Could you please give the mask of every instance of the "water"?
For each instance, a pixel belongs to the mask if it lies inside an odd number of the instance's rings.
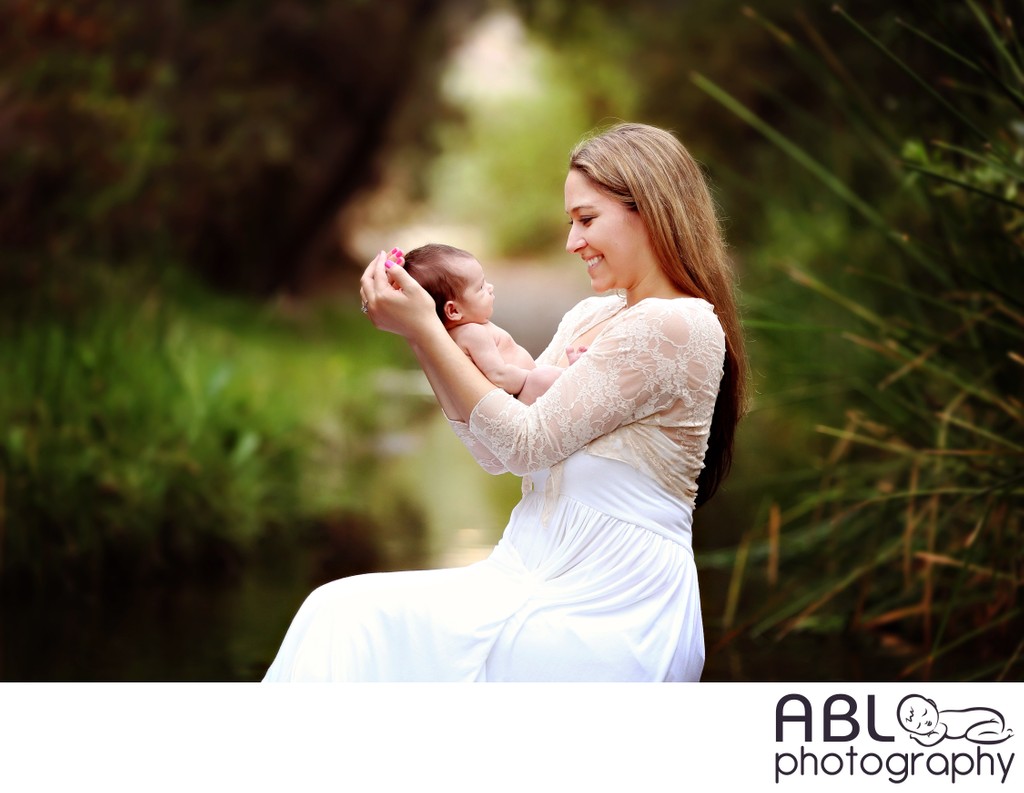
[[[116,596],[68,597],[38,597],[28,602],[5,602],[0,612],[0,679],[7,681],[135,682],[258,681],[292,613],[302,599],[303,580],[284,581],[265,570],[256,569],[231,583],[181,585],[136,589]]]
[[[484,557],[496,541],[518,494],[519,482],[512,477],[491,477],[478,468],[436,413],[413,432],[401,431],[378,439],[378,471],[360,471],[359,482],[365,484],[365,515],[353,515],[300,537],[280,536],[229,580],[193,580],[112,593],[4,595],[0,603],[0,681],[144,681],[148,682],[253,681],[261,679],[302,599],[319,584],[348,575],[370,571],[463,565]]]

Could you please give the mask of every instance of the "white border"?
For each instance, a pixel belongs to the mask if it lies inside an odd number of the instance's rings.
[[[1024,684],[705,683],[688,685],[378,684],[308,685],[214,684],[0,684],[0,789],[15,791],[314,791],[438,790],[443,791],[633,791],[700,790],[712,785],[742,785],[744,792],[802,790],[1020,790],[1024,780]],[[945,777],[923,773],[898,785],[880,775],[793,776],[774,781],[776,752],[798,749],[800,725],[787,725],[784,744],[775,743],[776,707],[781,697],[798,693],[813,703],[813,744],[820,753],[847,750],[851,745],[821,745],[821,706],[828,697],[839,694],[854,698],[863,724],[868,696],[875,697],[879,732],[892,734],[896,741],[881,747],[868,740],[866,725],[855,745],[861,751],[926,751],[898,732],[893,710],[900,698],[914,692],[932,698],[942,707],[998,707],[1017,734],[1005,743],[987,750],[1017,755],[1005,785],[984,776]]]

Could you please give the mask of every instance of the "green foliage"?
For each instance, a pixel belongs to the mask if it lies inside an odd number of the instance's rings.
[[[0,301],[0,577],[40,582],[117,579],[229,563],[269,532],[352,509],[374,527],[417,522],[390,478],[372,473],[370,439],[381,426],[402,427],[413,409],[398,399],[383,406],[369,376],[401,355],[387,335],[368,333],[361,315],[291,316],[212,297],[173,270],[180,261],[222,287],[259,292],[302,287],[323,270],[318,240],[330,238],[329,262],[337,265],[335,211],[376,180],[378,155],[401,149],[402,189],[422,178],[448,221],[467,220],[503,255],[561,245],[561,188],[568,148],[590,127],[622,117],[673,128],[712,172],[740,273],[757,399],[740,435],[740,460],[722,495],[701,512],[698,539],[729,545],[697,557],[731,576],[721,623],[747,638],[854,630],[914,653],[907,674],[1019,678],[1021,392],[1022,98],[1020,47],[1002,3],[858,0],[855,21],[819,1],[719,2],[515,0],[533,39],[530,91],[437,95],[443,56],[486,0],[378,4],[353,0],[137,4],[13,0],[0,11]],[[457,152],[424,169],[423,151]]]
[[[585,131],[597,122],[579,89],[579,68],[570,55],[556,52],[524,35],[512,16],[496,16],[479,47],[458,54],[456,67],[446,82],[449,101],[460,111],[457,120],[439,124],[436,134],[441,155],[431,164],[430,201],[441,209],[447,221],[457,220],[482,229],[494,255],[519,255],[553,248],[563,239],[564,229],[557,220],[563,216],[562,195],[568,152]],[[613,61],[588,71],[587,81],[593,91],[603,91],[609,103],[623,110],[633,105],[630,88]]]
[[[828,402],[762,406],[786,427],[805,422],[825,440],[814,474],[818,488],[780,487],[772,511],[736,550],[728,628],[740,624],[752,635],[822,630],[872,631],[913,654],[903,674],[950,679],[1021,679],[1024,549],[1022,460],[1024,452],[1023,304],[1024,203],[1019,202],[1024,151],[1021,123],[1022,62],[1013,27],[999,8],[968,2],[959,9],[974,24],[957,40],[901,22],[874,34],[838,9],[836,14],[869,43],[880,63],[913,85],[931,109],[914,115],[873,104],[815,28],[804,29],[810,45],[773,23],[764,23],[841,107],[843,125],[834,127],[827,151],[807,119],[768,121],[701,74],[695,83],[767,137],[820,187],[813,202],[779,205],[776,191],[768,192],[769,244],[746,264],[755,272],[748,324],[760,340],[752,347],[770,384],[776,365],[799,388],[831,390]],[[910,65],[897,47],[900,40],[935,52],[943,80]],[[786,212],[794,229],[772,228],[771,221]],[[765,276],[771,271],[787,274],[793,283],[785,287]],[[750,572],[754,560],[765,562],[764,579]],[[847,229],[831,239],[820,225]],[[753,298],[770,283],[771,301]]]
[[[163,249],[222,289],[260,294],[300,289],[322,265],[351,264],[351,254],[335,245],[325,253],[314,242],[332,233],[339,205],[375,182],[377,152],[398,142],[415,149],[423,117],[437,112],[437,65],[449,44],[447,14],[471,11],[475,0],[397,4],[325,0],[316,2],[146,3],[12,0],[0,6],[0,110],[5,133],[0,138],[0,243],[5,253],[47,251],[58,278],[82,261],[97,259],[113,264],[147,258],[154,248]],[[10,264],[6,256],[0,260],[0,277]]]
[[[351,509],[359,500],[360,484],[353,472],[368,453],[367,439],[380,422],[371,376],[378,367],[405,360],[390,336],[368,332],[362,314],[317,313],[297,319],[210,295],[187,279],[142,268],[115,273],[93,264],[72,281],[46,285],[53,293],[38,301],[29,315],[8,311],[0,335],[0,356],[7,362],[0,404],[0,581],[38,585],[127,582],[164,574],[230,568],[275,527],[295,533],[311,521]],[[318,461],[326,454],[333,456],[332,490],[323,490]]]

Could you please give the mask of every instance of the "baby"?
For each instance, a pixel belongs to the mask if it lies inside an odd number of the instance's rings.
[[[911,738],[923,745],[932,746],[946,738],[965,739],[978,744],[996,744],[1006,741],[1014,734],[1012,729],[1007,729],[1003,715],[994,709],[985,707],[939,710],[934,701],[919,695],[908,695],[903,698],[897,707],[898,718],[901,726],[911,734]]]
[[[461,249],[442,244],[427,244],[405,254],[397,247],[390,252],[389,260],[404,267],[426,290],[434,299],[438,316],[453,339],[490,381],[526,404],[531,404],[546,391],[563,371],[561,367],[536,364],[529,352],[517,343],[510,334],[490,321],[493,312],[494,294],[492,285],[486,281],[482,267],[475,257]],[[566,349],[569,364],[575,362],[586,349]]]

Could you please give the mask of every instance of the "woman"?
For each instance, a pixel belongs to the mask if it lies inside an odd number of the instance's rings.
[[[729,469],[734,431],[743,407],[745,360],[727,260],[714,206],[700,168],[671,133],[646,125],[622,124],[579,144],[571,155],[564,202],[570,222],[566,251],[581,257],[595,291],[619,293],[585,300],[567,313],[539,363],[567,366],[564,350],[582,346],[588,349],[533,405],[526,406],[489,382],[456,345],[437,318],[431,297],[382,252],[367,268],[360,282],[364,308],[376,327],[402,335],[410,344],[454,430],[486,470],[523,475],[523,496],[490,558],[464,568],[364,575],[333,582],[314,591],[297,614],[266,680],[697,681],[703,668],[704,646],[696,572],[690,541],[692,510],[712,496]]]

